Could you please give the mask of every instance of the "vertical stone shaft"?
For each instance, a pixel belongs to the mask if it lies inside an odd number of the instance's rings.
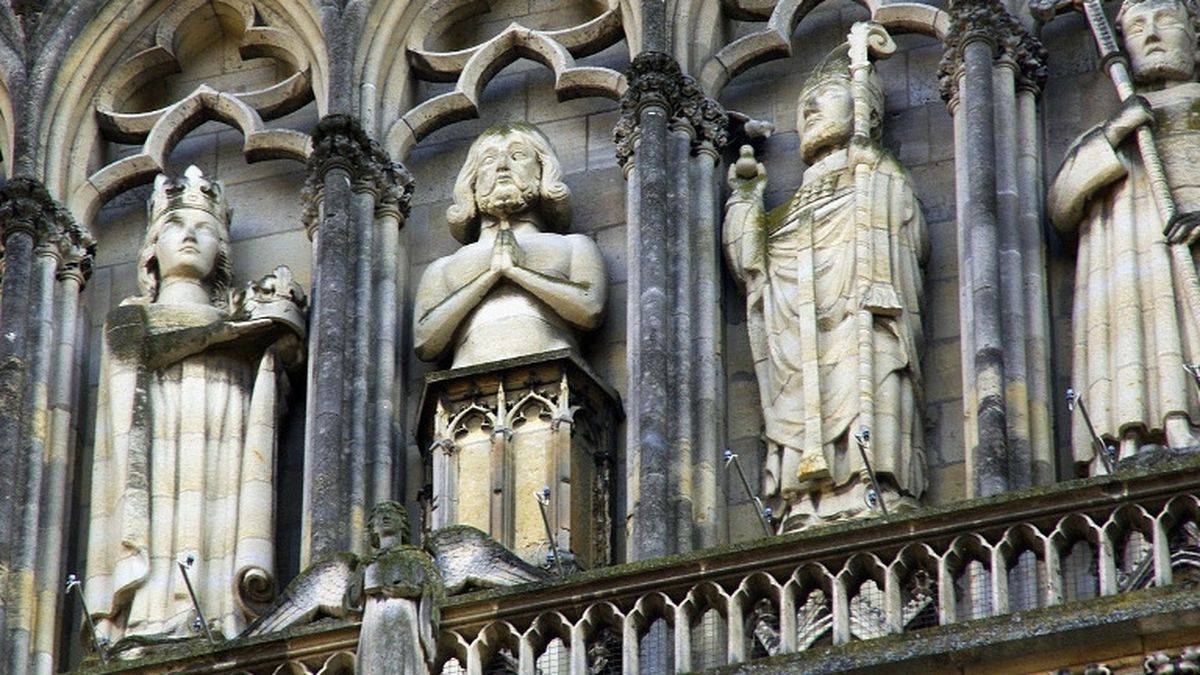
[[[1020,216],[1020,189],[1018,173],[1018,124],[1015,79],[1017,64],[1006,54],[993,67],[997,222],[999,234],[1000,315],[1002,332],[1007,445],[1007,484],[1010,489],[1030,485],[1031,459],[1026,344],[1027,328],[1024,272]]]
[[[344,410],[348,332],[346,317],[352,314],[352,258],[346,253],[353,250],[351,176],[346,166],[335,164],[322,168],[322,193],[317,226],[313,235],[315,259],[309,345],[309,376],[303,496],[301,568],[306,567],[320,557],[352,548],[347,524],[351,521],[351,506],[347,473],[351,459],[345,454],[346,418]]]
[[[1008,460],[1003,341],[1000,311],[1000,272],[997,252],[999,244],[996,199],[996,157],[994,131],[993,58],[995,46],[987,35],[973,34],[964,38],[962,74],[960,78],[958,115],[962,115],[962,136],[956,143],[957,151],[963,153],[967,170],[956,177],[966,185],[958,213],[959,226],[964,232],[964,250],[960,251],[962,268],[969,271],[969,277],[964,277],[970,308],[970,321],[962,324],[962,331],[972,335],[971,369],[964,374],[964,390],[974,386],[974,396],[966,397],[976,401],[975,416],[977,432],[976,445],[967,449],[973,458],[971,465],[973,472],[968,488],[974,496],[986,496],[1005,491],[1008,487]]]
[[[23,494],[21,475],[23,464],[21,457],[24,447],[25,395],[28,380],[29,332],[33,309],[30,300],[33,283],[34,243],[33,223],[17,220],[17,214],[8,211],[0,223],[4,236],[4,268],[0,288],[0,664],[10,668],[12,655],[10,630],[13,619],[13,603],[19,590],[20,579],[13,574],[20,527],[20,500]]]
[[[65,515],[69,509],[69,483],[73,441],[74,400],[77,390],[75,357],[80,295],[85,273],[75,264],[61,272],[56,301],[56,324],[50,410],[50,438],[47,452],[39,531],[38,595],[32,671],[46,675],[57,671],[55,656],[62,599],[64,535],[68,527]]]
[[[697,270],[695,289],[695,361],[697,369],[695,399],[696,441],[694,459],[696,546],[702,548],[718,545],[724,540],[722,533],[724,495],[720,491],[720,471],[725,433],[724,414],[724,381],[722,352],[720,231],[717,224],[719,208],[715,169],[721,158],[711,142],[704,141],[694,159],[695,177],[695,262]]]
[[[669,314],[667,304],[668,175],[667,171],[668,111],[662,99],[652,99],[640,107],[637,115],[640,134],[638,150],[639,210],[637,226],[640,246],[635,250],[639,281],[638,295],[630,305],[638,314],[638,334],[630,336],[629,349],[638,353],[638,380],[635,399],[629,402],[638,418],[638,437],[630,440],[639,448],[640,473],[638,502],[634,516],[633,544],[629,553],[631,559],[640,560],[670,554],[676,535],[668,501],[670,461],[667,421],[668,408]]]
[[[350,394],[349,433],[348,453],[351,460],[351,528],[354,539],[353,551],[360,552],[365,534],[365,515],[368,502],[373,498],[374,452],[369,446],[369,436],[372,425],[370,399],[373,381],[372,343],[375,331],[373,254],[375,223],[374,214],[376,197],[371,187],[361,176],[356,176],[352,190],[352,200],[355,247],[353,309],[352,325],[350,329],[353,345],[347,390]]]
[[[33,282],[29,302],[33,311],[30,340],[30,371],[24,406],[26,431],[23,448],[24,465],[20,474],[21,481],[20,528],[10,577],[15,583],[9,626],[11,674],[27,672],[30,659],[30,648],[36,614],[36,571],[38,559],[39,527],[48,430],[50,374],[54,334],[54,305],[55,283],[60,257],[56,242],[44,239],[36,245]]]
[[[1032,485],[1052,483],[1056,477],[1055,459],[1051,429],[1052,392],[1050,359],[1049,294],[1046,273],[1046,258],[1042,222],[1043,205],[1042,163],[1036,90],[1034,84],[1020,85],[1017,96],[1017,145],[1019,149],[1018,174],[1020,201],[1020,232],[1026,305],[1026,355],[1029,414],[1031,468],[1030,474]]]
[[[403,382],[404,378],[398,371],[397,349],[403,342],[403,325],[398,319],[403,300],[400,294],[406,283],[401,273],[407,269],[407,252],[401,244],[401,214],[394,209],[377,211],[376,224],[375,270],[376,304],[374,312],[378,322],[372,353],[377,361],[375,372],[373,425],[371,441],[371,451],[375,468],[373,476],[374,493],[370,503],[394,498],[393,485],[404,486],[404,480],[395,476],[396,468],[403,469],[403,462],[394,462],[393,447],[398,435],[394,432],[398,382]]]
[[[693,311],[695,273],[693,269],[694,249],[691,218],[692,206],[690,161],[693,133],[686,120],[677,118],[671,125],[668,150],[668,174],[672,179],[668,195],[671,205],[669,211],[668,264],[671,322],[671,359],[669,374],[671,396],[667,399],[670,407],[671,442],[670,511],[675,522],[674,532],[677,539],[673,551],[689,551],[692,547],[693,511],[694,425],[693,410],[695,397],[698,392],[694,376]]]

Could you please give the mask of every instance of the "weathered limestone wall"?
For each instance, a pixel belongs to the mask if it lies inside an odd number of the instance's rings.
[[[898,52],[878,65],[886,96],[884,143],[913,176],[933,244],[925,272],[926,295],[925,350],[922,359],[925,389],[926,452],[931,475],[927,503],[942,504],[964,499],[963,405],[959,348],[958,277],[956,250],[952,119],[937,90],[937,68],[944,49],[932,39],[919,36],[897,35]],[[793,35],[794,57],[758,66],[730,82],[719,99],[726,108],[772,122],[776,127],[761,156],[768,172],[767,208],[774,208],[789,199],[799,184],[805,166],[800,158],[796,119],[797,96],[810,70],[846,37],[852,23],[869,18],[866,10],[853,2],[826,2],[804,18]],[[727,275],[724,300],[726,313],[725,344],[730,446],[741,456],[752,486],[757,488],[764,449],[759,437],[762,422],[757,385],[746,331],[744,302]],[[737,482],[728,484],[730,539],[760,537],[761,527],[743,490]],[[739,35],[748,27],[738,25]]]

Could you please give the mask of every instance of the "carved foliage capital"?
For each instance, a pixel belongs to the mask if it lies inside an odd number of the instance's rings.
[[[685,126],[693,133],[693,149],[705,147],[720,148],[728,142],[728,116],[720,104],[706,96],[694,79],[682,73],[678,63],[668,54],[660,52],[644,52],[635,57],[627,73],[628,88],[621,100],[621,115],[613,130],[618,162],[624,167],[634,154],[634,147],[639,131],[639,114],[647,106],[657,106],[665,109],[672,123]]]
[[[408,215],[413,188],[413,177],[400,163],[392,161],[381,145],[367,134],[357,119],[348,115],[332,114],[321,119],[313,135],[313,151],[308,160],[308,176],[302,194],[306,205],[304,217],[305,223],[310,232],[317,226],[319,207],[323,192],[324,180],[329,171],[340,168],[350,175],[354,191],[375,194],[377,213],[393,212],[402,219]]]
[[[24,177],[17,177],[0,185],[0,248],[13,235],[23,232],[30,236],[39,255],[51,256],[59,260],[59,277],[71,275],[83,283],[90,275],[95,246],[93,239],[75,220],[66,208],[56,201],[39,181]]]
[[[939,87],[942,98],[948,103],[956,98],[958,79],[962,68],[965,49],[971,43],[981,41],[989,45],[996,60],[1009,63],[1016,69],[1018,86],[1040,91],[1046,77],[1047,52],[1039,40],[1031,35],[1007,9],[1000,0],[952,0],[949,7],[950,27],[945,42],[945,50],[938,69]]]

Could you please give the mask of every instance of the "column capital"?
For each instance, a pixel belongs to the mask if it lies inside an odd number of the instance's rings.
[[[677,61],[667,53],[647,51],[635,57],[626,74],[629,85],[621,100],[620,116],[613,133],[618,163],[625,168],[632,158],[639,133],[639,116],[644,109],[652,106],[662,108],[673,126],[682,126],[691,132],[693,152],[706,147],[719,149],[728,142],[728,116],[721,105],[707,96],[693,78],[683,73]]]
[[[41,182],[27,177],[17,177],[0,184],[0,249],[9,237],[21,232],[30,234],[37,254],[55,257],[58,261],[61,275],[69,264],[77,268],[81,284],[89,277],[95,248],[94,240],[75,220],[68,210],[53,198]]]
[[[949,4],[950,26],[945,42],[945,50],[938,69],[939,87],[942,99],[953,109],[957,101],[959,77],[962,73],[964,53],[967,47],[974,42],[983,42],[991,48],[994,59],[1015,67],[1017,86],[1039,92],[1045,80],[1047,53],[1041,42],[1027,31],[1018,19],[998,0],[952,0]]]
[[[301,194],[305,202],[304,221],[311,237],[318,223],[318,210],[323,194],[324,179],[330,170],[339,169],[348,172],[354,192],[374,194],[378,213],[394,212],[402,220],[409,212],[413,187],[413,177],[402,164],[393,161],[381,144],[365,132],[357,118],[342,114],[332,114],[321,118],[313,135],[313,151],[308,160],[308,177]]]

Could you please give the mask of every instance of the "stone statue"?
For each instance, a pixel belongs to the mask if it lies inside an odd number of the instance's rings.
[[[1048,212],[1058,231],[1079,237],[1073,312],[1073,387],[1082,395],[1096,432],[1125,459],[1154,448],[1200,445],[1197,426],[1200,404],[1185,365],[1200,363],[1200,291],[1190,247],[1198,231],[1191,224],[1168,240],[1164,234],[1169,225],[1159,212],[1152,184],[1135,143],[1136,129],[1151,123],[1169,185],[1184,223],[1193,223],[1200,204],[1200,131],[1194,122],[1200,94],[1196,77],[1198,12],[1193,3],[1176,0],[1125,0],[1116,17],[1138,93],[1104,123],[1083,134],[1073,143],[1048,193]],[[1105,470],[1083,416],[1075,414],[1072,431],[1073,458],[1096,474]]]
[[[915,506],[926,485],[921,406],[921,376],[918,359],[922,336],[922,269],[928,246],[923,218],[907,171],[878,144],[884,96],[873,67],[865,68],[859,81],[852,80],[849,42],[832,52],[809,77],[800,94],[798,109],[802,159],[808,164],[801,187],[788,202],[769,212],[764,209],[765,169],[747,145],[727,176],[732,192],[727,202],[723,238],[727,262],[746,295],[747,321],[764,415],[767,456],[763,474],[763,492],[785,531],[872,513],[868,474],[856,438],[868,429],[866,448],[890,511]],[[856,134],[854,119],[862,123],[861,135]]]
[[[447,215],[451,232],[464,246],[452,255],[434,261],[424,272],[416,295],[414,345],[419,358],[432,361],[450,352],[454,368],[564,348],[577,349],[576,333],[598,327],[608,291],[602,256],[595,242],[582,234],[562,234],[570,224],[569,188],[561,182],[561,167],[548,140],[537,128],[520,122],[490,126],[472,145],[454,186],[454,202]]]
[[[176,561],[194,557],[191,577],[201,608],[217,632],[233,637],[274,598],[274,478],[279,419],[287,380],[285,370],[301,361],[306,298],[285,267],[239,294],[230,294],[229,212],[220,183],[207,181],[198,168],[190,167],[180,179],[158,176],[149,206],[149,226],[139,257],[140,295],[126,299],[108,315],[105,327],[95,437],[86,579],[87,603],[104,638],[129,644],[198,635],[197,617]]]
[[[357,672],[372,675],[409,675],[429,672],[435,658],[441,604],[447,596],[473,590],[511,586],[546,578],[546,572],[528,565],[477,528],[461,525],[434,531],[421,546],[411,545],[408,515],[402,504],[389,500],[376,505],[369,519],[372,554],[360,559],[348,551],[313,564],[288,585],[277,602],[257,622],[245,631],[245,636],[265,635],[324,616],[344,617],[360,613],[362,622],[357,653]]]

